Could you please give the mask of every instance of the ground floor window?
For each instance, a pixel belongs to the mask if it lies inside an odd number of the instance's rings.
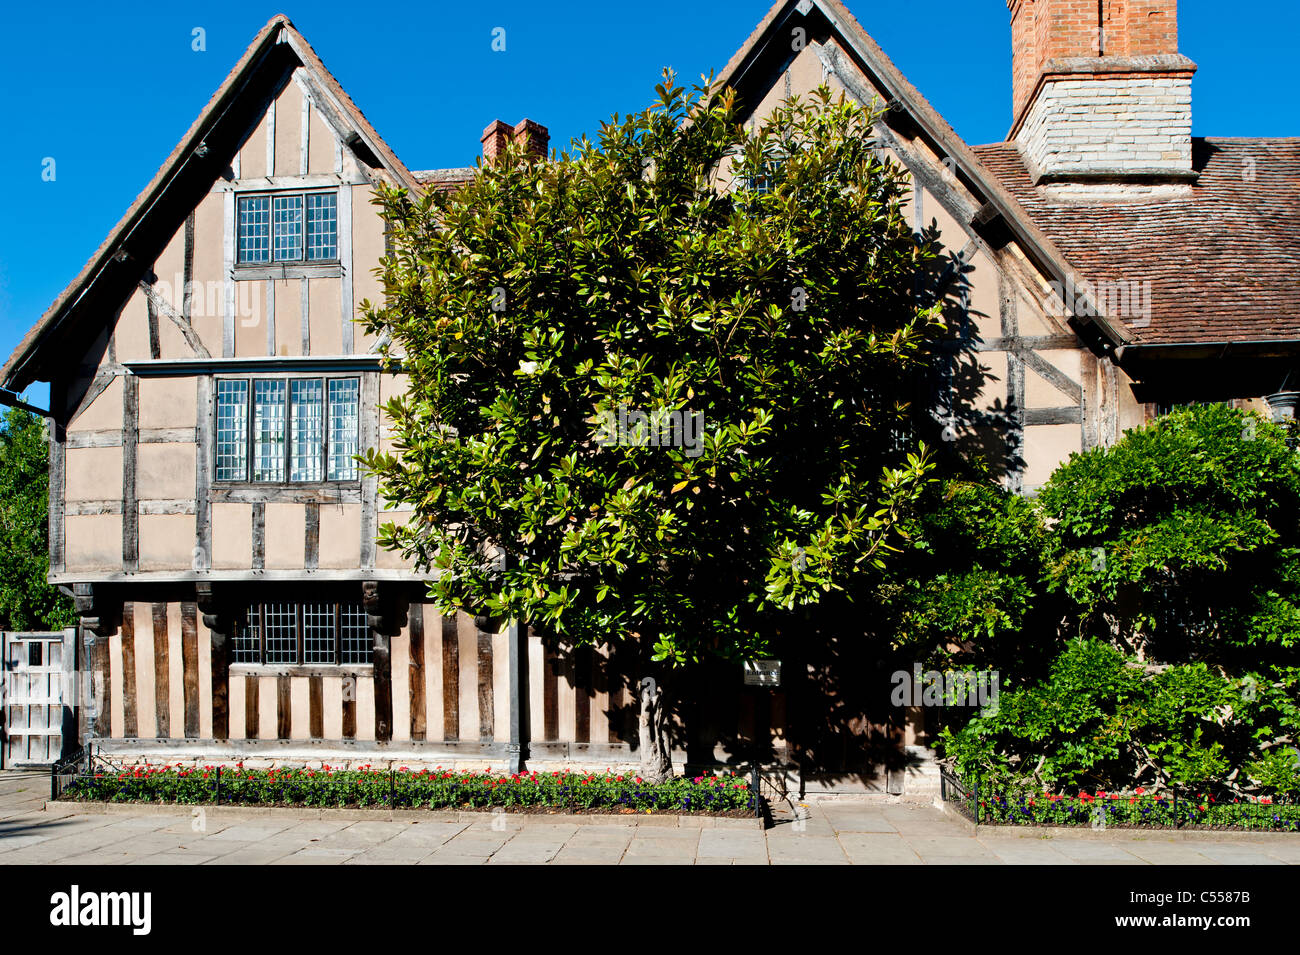
[[[273,602],[249,602],[245,616],[236,625],[233,644],[233,662],[246,664],[297,665],[368,664],[372,662],[372,641],[363,605],[358,601]]]

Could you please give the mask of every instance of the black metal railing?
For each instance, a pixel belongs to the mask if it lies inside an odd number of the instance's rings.
[[[1243,796],[1229,791],[1175,784],[1150,791],[1142,787],[1118,792],[1084,789],[1074,794],[1054,793],[1028,786],[976,777],[967,779],[944,767],[940,774],[942,800],[956,812],[977,825],[1025,826],[1030,825],[1105,828],[1227,830],[1300,832],[1300,800],[1293,795]]]
[[[91,773],[92,761],[95,757],[96,751],[93,743],[88,743],[52,764],[51,769],[51,799],[58,799],[78,776]]]
[[[969,784],[960,777],[946,768],[941,768],[940,783],[941,798],[961,815],[977,825],[980,823],[978,789],[978,781],[973,781]]]

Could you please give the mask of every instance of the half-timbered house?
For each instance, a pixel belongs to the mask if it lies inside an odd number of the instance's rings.
[[[83,735],[124,758],[226,758],[535,766],[558,761],[603,767],[632,759],[630,675],[606,651],[565,652],[514,626],[487,634],[471,618],[438,615],[416,571],[374,543],[377,524],[393,518],[352,456],[386,441],[381,403],[403,388],[402,374],[383,371],[373,342],[354,321],[361,301],[381,294],[373,270],[384,251],[384,225],[370,198],[379,181],[414,190],[455,188],[473,169],[412,172],[398,159],[286,17],[275,17],[261,32],[146,189],[0,372],[10,398],[36,379],[51,382],[50,578],[77,597],[83,666],[102,689],[84,711]],[[1294,410],[1299,329],[1297,140],[1192,139],[1190,87],[1195,65],[1177,51],[1176,0],[1011,0],[1014,121],[1007,141],[975,148],[963,142],[837,0],[778,0],[718,78],[737,89],[748,120],[822,84],[886,111],[873,133],[881,149],[911,172],[914,229],[936,234],[949,254],[963,354],[971,359],[937,409],[955,439],[990,448],[1008,486],[1031,493],[1069,453],[1107,443],[1177,401],[1232,401],[1283,416]],[[770,755],[802,764],[808,777],[918,790],[931,783],[923,715],[890,713],[882,683],[862,680],[842,653],[832,667],[791,650],[781,692],[746,691],[736,673],[689,706],[687,755],[697,762],[747,760],[755,726],[771,725]],[[514,136],[545,152],[544,127],[492,123],[482,138],[487,159]]]

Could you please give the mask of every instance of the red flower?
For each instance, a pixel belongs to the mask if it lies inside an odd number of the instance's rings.
[[[1140,795],[1144,794],[1145,790],[1143,787],[1138,787],[1136,790],[1136,794]]]

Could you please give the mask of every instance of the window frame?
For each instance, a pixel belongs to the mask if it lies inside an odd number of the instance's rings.
[[[262,269],[278,266],[320,266],[341,265],[340,231],[343,225],[340,214],[339,187],[277,190],[273,189],[239,191],[235,199],[234,230],[235,270]],[[264,261],[253,261],[243,258],[240,227],[243,202],[259,198],[267,198],[268,258]],[[308,256],[310,248],[308,214],[310,196],[329,194],[334,195],[334,253],[333,257],[313,259]],[[275,199],[289,199],[297,197],[301,202],[301,233],[299,237],[300,258],[276,258]]]
[[[361,609],[362,618],[366,616],[362,600],[315,600],[306,598],[288,600],[249,600],[241,613],[237,627],[246,629],[249,625],[250,611],[255,608],[257,613],[257,662],[233,659],[238,653],[238,632],[232,636],[230,667],[248,669],[253,668],[274,670],[278,668],[355,670],[374,668],[374,634],[367,621],[366,629],[367,641],[366,646],[371,659],[359,662],[344,662],[343,657],[343,609],[354,607]],[[295,656],[293,661],[268,661],[266,655],[266,631],[267,607],[276,604],[288,604],[293,607],[295,620]],[[305,616],[307,605],[323,605],[331,608],[333,620],[333,659],[329,662],[306,662]]]
[[[360,464],[356,465],[355,477],[330,481],[331,437],[331,382],[344,380],[356,382],[355,448],[358,455],[365,450],[362,443],[363,391],[361,373],[306,374],[282,373],[247,373],[214,376],[212,408],[212,447],[211,474],[214,487],[305,488],[320,487],[359,488],[362,478]],[[293,442],[293,414],[292,383],[296,380],[314,380],[322,382],[320,468],[321,479],[312,481],[292,480]],[[257,436],[255,409],[256,382],[267,380],[284,381],[283,450],[283,480],[255,480],[256,460],[255,455]],[[246,383],[245,396],[244,475],[240,478],[219,478],[219,443],[216,439],[220,410],[217,382],[242,381]]]

